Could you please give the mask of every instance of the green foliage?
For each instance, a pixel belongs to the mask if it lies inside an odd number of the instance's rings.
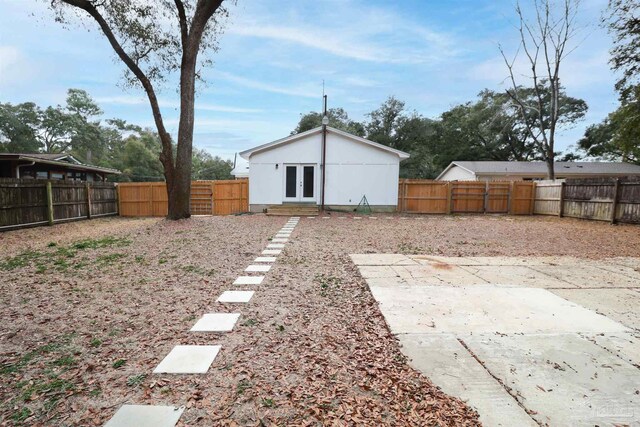
[[[610,62],[613,69],[621,73],[621,77],[616,84],[616,88],[620,93],[623,102],[633,99],[638,99],[637,92],[637,87],[640,82],[638,78],[640,74],[640,40],[640,3],[636,0],[609,0],[609,16],[605,17],[605,22],[614,38],[614,45],[610,52],[611,56]]]
[[[143,383],[147,376],[146,374],[141,374],[137,375],[131,376],[127,378],[126,384],[131,387],[135,387],[138,386]]]
[[[233,164],[231,161],[222,159],[218,156],[215,157],[203,150],[195,149],[194,148],[192,158],[192,179],[197,180],[223,180],[234,179],[230,172],[233,168]]]
[[[117,359],[112,365],[113,368],[117,369],[125,365],[126,364],[126,360],[122,359]]]
[[[640,164],[640,85],[634,88],[632,99],[629,95],[616,111],[612,112],[603,122],[588,127],[583,138],[578,142],[578,146],[587,156],[607,160],[622,161]]]
[[[327,110],[327,115],[329,119],[329,126],[360,136],[365,136],[365,131],[364,127],[361,123],[351,120],[346,112],[341,108],[333,108]],[[316,112],[309,112],[309,113],[302,115],[296,128],[292,133],[292,135],[304,132],[320,126],[322,125],[323,114]]]

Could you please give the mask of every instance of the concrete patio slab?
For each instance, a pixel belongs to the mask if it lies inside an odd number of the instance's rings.
[[[217,355],[221,347],[220,345],[179,345],[174,347],[171,351],[154,370],[153,373],[189,374],[206,373]]]
[[[544,425],[558,426],[635,425],[640,422],[640,396],[637,392],[640,384],[640,370],[618,358],[604,349],[574,334],[558,335],[491,335],[469,336],[462,339],[491,372],[498,377],[524,402],[534,418]]]
[[[607,262],[632,268],[637,271],[640,271],[640,258],[632,257],[614,257],[606,260]]]
[[[460,267],[491,284],[529,287],[550,288],[574,288],[578,286],[569,283],[558,278],[547,275],[528,266],[516,266],[496,265],[494,266],[462,266]]]
[[[420,255],[408,255],[408,257],[416,262],[421,265],[441,264],[460,265],[481,265],[483,264],[470,257],[448,257],[442,256]]]
[[[281,249],[285,247],[285,245],[281,243],[270,243],[272,244],[268,244],[267,247],[269,249]]]
[[[447,334],[436,335],[412,334],[404,334],[398,336],[404,353],[409,359],[410,366],[425,374],[433,383],[441,388],[447,394],[458,397],[465,401],[479,412],[481,422],[486,426],[537,426],[533,419],[518,404],[508,393],[482,366],[462,345],[455,336]]]
[[[400,277],[416,279],[429,282],[435,278],[437,280],[453,286],[482,285],[489,283],[482,278],[470,273],[462,267],[448,264],[436,263],[437,264],[412,266],[394,266],[392,267]]]
[[[209,313],[202,316],[190,330],[192,332],[231,332],[241,313]]]
[[[234,281],[233,285],[257,285],[261,284],[264,279],[264,276],[240,276]]]
[[[580,334],[585,338],[608,350],[608,351],[636,367],[640,367],[640,331],[634,331],[630,332],[624,332],[605,334]]]
[[[387,287],[371,287],[372,293],[377,301],[393,334],[412,333],[536,333],[594,332],[598,333],[628,331],[626,327],[621,324],[559,297],[544,289],[534,288],[519,288],[488,286],[452,287],[444,286],[415,287],[408,292]]]
[[[271,269],[271,265],[249,265],[245,270],[245,272],[267,272]]]
[[[262,255],[277,255],[281,254],[282,250],[278,249],[266,249],[261,252]]]
[[[278,259],[275,257],[258,257],[254,259],[254,262],[273,263]]]
[[[399,254],[351,254],[350,256],[352,260],[356,265],[377,266],[400,265],[417,265],[418,263],[405,255]]]
[[[609,287],[613,288],[630,287],[640,287],[640,281],[635,280],[627,276],[598,268],[598,267],[583,263],[575,265],[558,265],[536,266],[532,268],[547,275],[571,284],[575,287],[586,288],[596,288]]]
[[[370,278],[366,279],[367,283],[371,288],[376,287],[397,289],[401,289],[407,292],[412,292],[413,287],[432,286],[448,286],[448,284],[436,278],[424,279],[416,279],[396,277],[384,277],[380,278]]]
[[[595,311],[621,323],[628,327],[640,330],[640,292],[630,289],[555,289],[550,291],[563,298]]]
[[[250,301],[255,291],[225,291],[218,297],[217,302],[224,303],[246,303]]]
[[[601,269],[613,272],[621,275],[626,276],[640,283],[640,268],[637,269],[632,267],[613,263],[606,261],[597,262],[592,264]]]
[[[184,411],[184,407],[146,405],[145,405],[123,405],[105,425],[104,427],[174,427]]]

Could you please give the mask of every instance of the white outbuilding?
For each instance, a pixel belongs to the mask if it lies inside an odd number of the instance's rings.
[[[240,156],[249,161],[249,203],[251,212],[262,212],[271,207],[288,204],[322,206],[328,209],[353,210],[365,197],[373,211],[392,211],[396,209],[398,194],[399,166],[402,160],[409,158],[409,154],[326,125],[326,132],[322,126],[241,152]]]

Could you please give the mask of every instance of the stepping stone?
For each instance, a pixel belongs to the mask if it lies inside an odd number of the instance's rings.
[[[271,269],[271,265],[250,265],[244,270],[247,272],[267,272]]]
[[[184,374],[206,373],[216,357],[221,347],[220,345],[179,345],[174,347],[171,351],[153,371],[156,374],[161,373]]]
[[[273,243],[286,243],[288,240],[288,238],[274,238],[270,241]]]
[[[347,219],[347,217],[341,216],[342,217],[338,217],[338,219]]]
[[[379,218],[377,217],[369,217],[369,219],[376,220]]]
[[[203,316],[191,329],[192,332],[231,332],[241,313],[208,313]]]
[[[280,230],[279,229],[279,233],[291,233],[295,230],[292,228],[284,228]]]
[[[361,217],[353,217],[354,220],[360,220],[363,218]]]
[[[257,285],[261,284],[264,278],[264,276],[240,276],[234,281],[233,285]]]
[[[332,217],[324,216],[326,217],[322,217],[322,219],[329,219]]]
[[[274,238],[288,238],[290,237],[290,233],[280,234],[281,233],[274,235]]]
[[[261,254],[266,255],[277,255],[281,254],[282,250],[276,249],[266,249],[261,252]]]
[[[185,408],[183,407],[146,405],[123,405],[105,425],[104,427],[175,427]]]
[[[284,248],[285,245],[282,243],[272,243],[267,245],[267,249],[280,249]]]
[[[276,257],[257,257],[254,261],[254,262],[258,262],[271,263],[276,261]]]
[[[249,302],[252,297],[254,293],[253,291],[225,291],[218,297],[217,302],[224,303],[245,303]]]
[[[307,216],[308,219],[315,219],[315,217],[311,216]]]

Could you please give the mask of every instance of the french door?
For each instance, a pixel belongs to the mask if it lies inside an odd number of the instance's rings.
[[[316,165],[312,164],[284,164],[284,202],[312,202],[316,201]]]

